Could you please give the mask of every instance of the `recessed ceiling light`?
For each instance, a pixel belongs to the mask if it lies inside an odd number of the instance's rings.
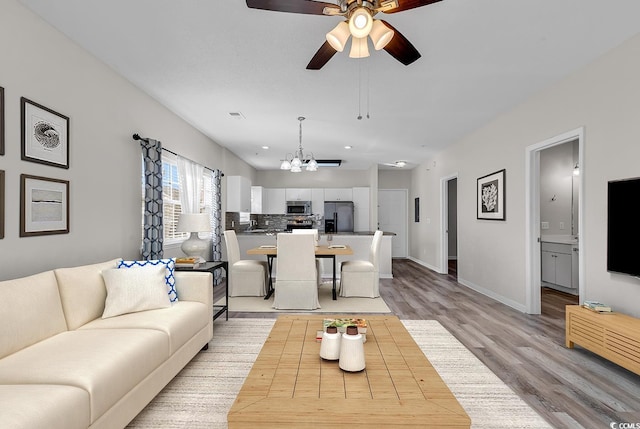
[[[348,150],[353,148],[354,147],[350,145],[347,145],[343,147]]]
[[[266,146],[262,146],[262,149],[267,150],[271,147],[264,145]]]

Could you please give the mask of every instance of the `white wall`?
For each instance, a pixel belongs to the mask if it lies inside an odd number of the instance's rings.
[[[411,186],[411,170],[401,170],[397,169],[395,170],[379,170],[378,174],[379,180],[379,189],[409,189]]]
[[[459,280],[522,310],[525,304],[525,152],[527,147],[574,129],[585,126],[584,161],[580,171],[584,176],[584,233],[580,240],[581,251],[585,260],[585,299],[596,299],[611,304],[616,310],[640,316],[640,310],[635,303],[640,300],[640,281],[623,275],[609,274],[606,270],[606,252],[607,180],[639,176],[640,143],[638,144],[637,120],[640,116],[640,34],[573,75],[540,93],[518,107],[502,115],[413,170],[413,193],[429,202],[423,207],[432,223],[412,224],[411,237],[419,237],[411,243],[411,256],[429,266],[440,267],[439,179],[458,172]],[[476,178],[506,168],[506,222],[476,220]]]
[[[0,169],[6,171],[6,201],[5,238],[0,241],[0,280],[18,277],[53,268],[97,262],[119,257],[138,258],[140,245],[141,167],[139,143],[132,140],[132,133],[161,140],[165,147],[211,168],[221,168],[227,175],[235,173],[225,168],[251,172],[251,168],[222,148],[108,68],[14,0],[0,0],[0,86],[5,87],[6,152],[0,159]],[[20,176],[24,173],[70,181],[70,234],[19,238],[19,198]],[[68,170],[20,160],[20,96],[28,98],[70,117],[70,166]]]
[[[303,171],[299,173],[291,173],[290,171],[272,170],[257,170],[255,176],[255,180],[252,180],[252,185],[257,185],[269,188],[330,188],[353,187],[371,187],[369,170],[342,170],[339,166],[338,168],[326,167],[319,167],[316,172],[309,172]]]

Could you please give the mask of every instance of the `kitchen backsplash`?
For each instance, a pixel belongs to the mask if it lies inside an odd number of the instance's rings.
[[[242,232],[251,229],[260,229],[280,231],[285,231],[287,228],[287,224],[294,222],[308,222],[312,223],[312,228],[316,228],[323,230],[322,217],[313,215],[309,216],[282,215],[280,214],[250,214],[250,223],[240,224],[240,214],[237,212],[226,212],[225,219],[225,230],[233,229],[237,232]]]

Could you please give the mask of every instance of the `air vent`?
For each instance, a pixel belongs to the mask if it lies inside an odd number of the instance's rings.
[[[341,165],[342,160],[337,160],[321,159],[317,159],[316,162],[317,162],[319,167],[340,167]]]

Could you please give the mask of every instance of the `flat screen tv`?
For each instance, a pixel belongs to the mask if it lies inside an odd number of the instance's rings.
[[[608,218],[607,223],[608,227],[607,242],[607,271],[640,277],[640,178],[608,181]]]

